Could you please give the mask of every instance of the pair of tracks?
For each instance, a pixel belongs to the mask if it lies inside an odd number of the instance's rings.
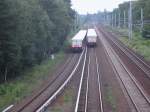
[[[35,112],[40,112],[44,111],[47,106],[56,98],[56,96],[60,94],[60,93],[65,87],[69,82],[75,73],[83,57],[84,54],[85,56],[85,49],[79,57],[79,54],[75,54],[74,56],[70,56],[70,57],[62,67],[56,74],[56,76],[52,77],[52,79],[44,83],[47,85],[43,85],[42,89],[36,93],[33,94],[33,96],[27,99],[26,99],[20,103],[13,106],[13,107],[6,111],[7,112]]]
[[[129,57],[127,58],[131,58],[129,59],[134,62],[136,67],[139,67],[140,70],[143,71],[143,77],[147,77],[145,78],[149,79],[148,74],[145,73],[148,73],[150,69],[149,69],[147,64],[143,64],[146,62],[144,62],[138,57],[130,51],[125,48],[121,47],[124,45],[121,45],[111,38],[112,36],[108,34],[103,30],[100,27],[99,29],[102,34],[102,35],[99,36],[104,36],[100,38],[101,42],[102,40],[104,47],[105,45],[106,53],[110,58],[111,62],[114,67],[115,72],[116,70],[116,75],[121,81],[126,91],[134,106],[136,111],[139,112],[149,112],[150,110],[150,101],[149,96],[145,90],[143,88],[144,84],[142,87],[139,83],[136,78],[127,68],[118,55],[116,54],[115,49],[120,49],[120,54],[123,53]],[[116,45],[115,47],[111,44],[115,44]],[[130,52],[130,57],[129,55]],[[131,57],[132,55],[132,59]],[[111,45],[113,46],[110,46]],[[147,67],[144,67],[145,66]]]
[[[89,48],[88,51],[88,55],[85,57],[84,64],[82,71],[82,75],[80,81],[79,89],[76,103],[75,110],[74,112],[103,112],[103,103],[102,99],[101,84],[100,79],[99,66],[97,56],[95,50],[95,48]]]
[[[104,32],[104,31],[103,29],[103,33],[107,38],[108,36],[109,41],[111,41],[111,43],[112,43],[122,51],[131,61],[135,63],[135,66],[137,66],[137,68],[141,70],[146,77],[150,79],[150,65],[146,62],[141,57],[137,56],[137,54],[136,53],[132,51],[121,42],[119,41],[115,35],[110,32]],[[110,38],[111,37],[113,38]]]

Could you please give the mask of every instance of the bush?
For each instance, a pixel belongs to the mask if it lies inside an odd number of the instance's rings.
[[[145,25],[143,31],[142,32],[142,36],[145,38],[149,38],[150,40],[150,25]]]

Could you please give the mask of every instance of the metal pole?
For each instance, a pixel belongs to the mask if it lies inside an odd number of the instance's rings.
[[[132,1],[130,1],[129,16],[129,39],[132,39]]]
[[[121,15],[119,10],[119,18],[118,22],[119,20],[118,24],[118,28],[120,28],[120,15]]]
[[[109,17],[109,13],[107,16],[107,24],[110,25]]]
[[[77,28],[77,12],[75,15],[74,26],[74,30],[78,29]]]
[[[116,18],[117,20],[116,14],[115,12],[115,28],[117,25],[117,21]]]
[[[77,28],[79,26],[79,22],[78,13],[77,16]]]
[[[128,9],[128,36],[130,40],[130,11]]]
[[[111,27],[111,14],[109,14],[109,24]]]
[[[126,12],[124,10],[124,29],[126,26]]]
[[[105,25],[106,25],[107,18],[106,13],[105,11],[104,19],[105,23],[104,21]]]
[[[114,26],[113,23],[114,22],[113,19],[114,21],[113,15],[114,17],[113,12],[111,16],[112,16],[112,28]]]
[[[141,7],[141,33],[142,31],[144,26],[143,17],[143,9]]]
[[[107,13],[107,25],[109,25],[109,15]]]
[[[105,9],[105,26],[107,23],[107,11]]]
[[[130,19],[131,23],[130,26],[131,24],[130,28],[131,26],[130,32],[131,30],[131,40],[132,38],[132,29],[133,25],[132,20],[132,1],[130,1]]]

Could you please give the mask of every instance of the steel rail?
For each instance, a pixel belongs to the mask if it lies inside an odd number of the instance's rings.
[[[146,66],[150,69],[150,65],[149,65],[146,63],[141,59],[133,52],[130,50],[128,49],[130,48],[128,48],[121,43],[120,40],[117,39],[116,42],[121,45],[123,45],[121,46],[133,55]],[[110,35],[116,38],[117,37],[113,34],[109,32],[108,32]]]
[[[128,70],[119,57],[118,59],[123,67],[130,77],[134,83],[141,93],[146,100],[149,104],[150,106],[150,99],[147,95],[146,93],[145,95],[145,92],[138,83],[138,82],[135,78],[134,76],[133,78],[133,76]]]
[[[101,88],[100,79],[99,66],[97,57],[96,53],[94,49],[92,49],[92,52],[94,50],[93,55],[94,53],[94,57],[93,56],[92,58],[96,59],[95,60],[96,64],[95,62],[96,66],[96,70],[97,78],[98,89],[99,96],[98,100],[99,98],[100,112],[104,112],[103,107],[102,95]],[[87,71],[88,75],[87,73],[86,87],[86,91],[85,95],[86,93],[85,99],[84,112],[87,112],[88,110],[88,102],[89,88],[89,79],[90,75],[89,77],[90,73],[90,67],[91,61],[91,56],[89,54],[88,66],[87,64],[88,68],[87,67],[88,73]],[[79,109],[79,103],[81,99],[80,100],[81,89],[83,88],[80,88],[81,87],[83,86],[81,84],[83,84],[83,79],[82,77],[80,81],[80,85],[79,90],[77,100],[78,98],[76,105],[75,112],[82,111],[80,110]],[[82,73],[84,74],[84,69],[82,69]]]
[[[84,59],[84,61],[81,75],[79,87],[77,98],[75,107],[74,112],[78,112],[79,101],[81,93],[81,90],[83,82],[84,73],[85,69],[85,65],[87,58],[87,47],[86,49]]]
[[[89,78],[90,72],[89,74],[90,64],[90,60],[91,62],[90,57],[89,55],[88,69],[87,84],[86,91],[86,96],[85,107],[84,112],[87,112],[88,99],[88,95],[89,85]]]
[[[131,74],[123,63],[119,57],[115,52],[114,54],[115,51],[110,47],[108,48],[112,51],[114,52],[113,53],[117,58],[124,69],[127,73],[131,80],[132,80],[136,87],[139,91],[145,100],[148,104],[149,105],[150,105],[150,101],[148,96],[147,96],[143,90],[142,88],[141,90],[141,87],[138,83],[137,81]],[[126,90],[128,94],[128,95],[133,103],[133,104],[135,107],[137,111],[137,112],[141,112],[141,111],[134,100],[131,96],[124,83],[124,82],[117,71],[117,70],[113,63],[111,59],[109,59],[112,64],[113,66],[113,67],[117,73],[117,75],[121,81],[124,86],[124,87]],[[109,52],[106,50],[106,49],[105,47],[105,52],[108,57],[109,58],[110,56]]]
[[[129,55],[131,54],[128,54],[129,50],[128,53],[125,49],[124,47],[124,49],[120,47],[119,46],[116,42],[112,40],[119,49],[123,51],[121,52],[125,52],[123,53],[126,54],[130,59],[131,60],[146,74],[150,79],[149,72],[150,74],[150,71],[146,70],[142,64],[141,66],[139,62],[136,62],[138,61],[134,59],[130,56]],[[139,60],[145,65],[147,65],[145,62],[141,61],[142,60],[136,57],[138,56],[134,55],[134,57],[135,57]],[[148,65],[147,67],[150,69]],[[133,54],[132,55],[133,57]]]
[[[122,62],[121,64],[122,64],[125,69],[128,73],[131,78],[138,88],[142,94],[146,99],[149,104],[150,104],[150,97],[149,99],[148,94],[147,96],[143,90],[143,88],[139,85],[137,80],[135,78],[128,70],[125,66],[121,60],[122,59],[118,58],[120,62]],[[118,46],[122,51],[124,50]],[[109,37],[108,36],[108,38],[109,38]],[[112,40],[112,42],[113,42],[113,41]],[[112,49],[112,48],[111,47],[111,49]],[[140,66],[140,68],[141,68],[141,67]]]
[[[6,112],[11,109],[14,105],[11,105],[9,106],[2,111],[2,112]]]
[[[137,80],[134,78],[125,66],[121,60],[118,56],[116,56],[118,59],[123,68],[124,68],[130,78],[130,77],[134,84],[134,83],[138,90],[139,90],[144,99],[147,101],[147,103],[150,105],[150,100],[149,97],[145,93],[141,87],[141,86],[139,86],[139,84],[138,84]],[[137,111],[137,112],[141,112],[141,111],[136,103],[133,98],[131,96],[127,89],[126,89],[126,87],[121,77],[120,77],[120,75],[118,75],[119,78],[124,86],[129,96],[130,96],[130,99],[131,99]],[[110,48],[111,49],[111,48]],[[115,55],[115,54],[114,55]],[[112,62],[113,63],[113,62]],[[116,69],[116,68],[115,68]],[[116,70],[117,71],[117,70]]]
[[[47,106],[51,103],[52,100],[56,98],[56,97],[65,87],[69,82],[75,73],[81,61],[82,57],[84,53],[84,52],[83,50],[82,54],[81,54],[79,59],[76,65],[71,73],[67,79],[59,88],[46,102],[38,109],[37,108],[36,112],[43,112]],[[86,51],[87,53],[87,50],[85,47]],[[85,53],[85,55],[86,55],[86,54]]]
[[[118,77],[123,85],[123,86],[125,89],[125,90],[127,93],[131,101],[134,106],[134,108],[135,108],[137,112],[139,112],[138,109],[137,105],[136,104],[132,98],[129,93],[122,80],[117,71],[117,70],[113,64],[112,60],[110,58],[109,61],[111,64],[113,69],[117,75],[115,76],[119,76]],[[110,56],[109,53],[105,50],[105,53],[109,59]]]
[[[111,38],[110,39],[108,35],[107,37],[122,51],[122,53],[123,51],[125,55],[126,53],[126,57],[127,55],[130,59],[131,60],[143,71],[146,75],[150,78],[150,66],[141,59],[134,53],[132,52],[126,47],[120,43],[116,41],[120,41],[119,40],[115,41],[115,40]],[[132,56],[136,59],[132,59],[131,57]],[[147,69],[145,68],[146,66],[149,70],[145,70]],[[110,35],[115,36],[113,35],[108,32]],[[103,32],[104,34],[104,31]],[[106,33],[105,34],[106,36]],[[142,63],[139,63],[140,62]],[[144,65],[141,65],[142,64]]]
[[[99,90],[99,94],[100,106],[101,112],[104,112],[103,106],[102,93],[101,89],[102,91],[101,86],[100,77],[99,66],[98,59],[95,51],[95,56],[97,68],[96,67],[97,71],[98,81]]]

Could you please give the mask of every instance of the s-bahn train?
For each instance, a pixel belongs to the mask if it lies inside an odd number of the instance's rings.
[[[86,30],[81,30],[72,38],[71,43],[72,45],[71,46],[73,51],[82,51],[84,46],[85,39],[87,32]]]
[[[97,34],[95,30],[96,29],[88,29],[87,36],[86,37],[86,41],[88,46],[96,46],[97,40]]]
[[[97,42],[97,35],[95,29],[90,29],[86,30],[80,30],[71,40],[71,47],[72,51],[79,52],[81,52],[83,49],[85,45],[91,46],[95,46]]]

